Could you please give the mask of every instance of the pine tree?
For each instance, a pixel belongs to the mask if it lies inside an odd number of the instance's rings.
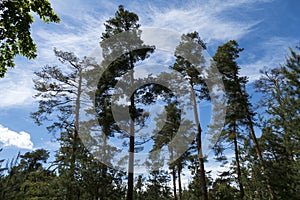
[[[43,149],[39,149],[32,152],[28,152],[20,156],[21,160],[19,166],[16,166],[21,173],[25,173],[25,179],[21,186],[20,190],[24,193],[24,199],[28,200],[41,199],[39,200],[53,199],[57,199],[59,196],[59,189],[55,183],[56,179],[56,174],[48,169],[45,169],[41,164],[46,163],[49,156],[49,152]]]
[[[227,125],[230,120],[235,120],[229,124],[233,129],[233,139],[235,146],[235,151],[237,166],[237,172],[239,179],[239,183],[240,187],[241,197],[244,197],[244,193],[241,180],[241,170],[238,165],[239,159],[238,155],[237,136],[236,127],[237,129],[237,122],[234,118],[240,119],[241,124],[245,125],[249,131],[249,135],[252,140],[254,147],[256,155],[258,158],[262,170],[265,174],[266,183],[266,187],[268,188],[270,198],[273,199],[275,198],[273,189],[271,188],[269,176],[266,173],[266,167],[265,163],[259,143],[254,131],[254,113],[251,108],[251,105],[249,101],[249,96],[245,89],[246,78],[238,76],[239,71],[239,67],[236,62],[236,60],[239,56],[239,53],[244,49],[241,49],[236,41],[232,40],[222,46],[218,47],[217,51],[213,58],[220,72],[224,76],[223,79],[225,86],[226,91],[230,97],[228,101],[233,101],[230,106],[229,112],[227,120]]]
[[[167,119],[162,121],[161,118],[163,117],[159,116],[158,116],[156,120],[157,122],[157,129],[154,134],[152,138],[154,142],[153,150],[162,149],[165,145],[169,144],[177,132],[178,129],[180,124],[180,110],[176,106],[176,102],[170,102],[165,108],[165,109],[167,113]],[[176,179],[176,165],[173,163],[169,163],[169,167],[171,171],[172,176],[173,186],[174,199],[177,200]],[[169,148],[171,161],[175,160],[174,159],[174,151],[171,146]]]
[[[16,173],[15,167],[18,165],[20,154],[19,152],[15,159],[14,157],[12,160],[8,161],[7,162],[5,167],[1,168],[1,173],[0,192],[0,199],[6,199],[10,200],[15,199],[22,199],[22,195],[24,194],[20,191],[21,185],[23,181],[23,176],[20,176],[20,174]],[[4,172],[8,173],[7,174],[6,176],[3,172]]]
[[[226,117],[225,126],[223,130],[220,138],[219,143],[233,143],[233,147],[235,156],[235,162],[237,178],[240,194],[240,199],[244,199],[245,194],[244,191],[244,187],[242,181],[241,167],[240,160],[240,152],[238,142],[244,138],[241,134],[241,130],[245,129],[245,126],[247,122],[245,118],[247,114],[245,109],[248,105],[246,99],[241,94],[242,88],[244,88],[247,81],[247,77],[239,77],[239,67],[235,61],[235,59],[239,57],[239,53],[244,49],[239,48],[237,42],[233,41],[229,41],[229,42],[219,47],[213,59],[218,62],[215,63],[223,76],[223,81],[225,86],[227,97],[227,102]],[[225,145],[219,144],[220,146],[219,150],[223,151],[222,146]],[[245,91],[242,91],[243,92],[245,95]]]
[[[212,188],[209,192],[210,199],[221,200],[226,200],[239,199],[239,197],[237,195],[238,192],[236,188],[233,186],[231,184],[234,178],[233,177],[229,172],[224,172],[220,174],[219,173],[218,178],[217,178],[213,181]]]
[[[169,172],[167,172],[163,170],[159,170],[155,171],[151,171],[147,181],[148,183],[146,188],[144,200],[151,200],[160,199],[164,200],[171,199],[171,189],[168,185],[168,183],[170,180],[171,179],[168,173]]]
[[[81,192],[78,180],[79,174],[79,166],[81,161],[86,158],[88,154],[79,137],[79,112],[82,98],[81,96],[83,88],[83,73],[86,68],[95,65],[94,60],[85,57],[81,62],[73,53],[60,51],[55,49],[54,52],[63,66],[46,66],[39,72],[35,72],[36,78],[34,79],[35,89],[39,93],[34,97],[39,98],[39,106],[38,111],[32,113],[32,116],[39,125],[47,121],[55,121],[46,128],[52,133],[60,132],[60,136],[58,139],[61,145],[56,157],[56,160],[54,164],[58,165],[59,173],[61,173],[60,180],[63,182],[61,186],[66,187],[65,192],[66,197],[70,199],[80,199]],[[63,68],[68,68],[64,70]]]
[[[199,163],[200,172],[201,188],[201,193],[202,199],[206,200],[208,199],[206,179],[205,173],[204,162],[204,156],[202,150],[202,140],[201,142],[202,131],[200,122],[199,117],[199,113],[197,104],[198,100],[209,99],[208,90],[204,82],[202,75],[196,68],[205,62],[204,57],[202,54],[202,50],[206,48],[205,44],[200,38],[197,32],[192,32],[194,33],[182,34],[181,41],[175,51],[176,61],[174,65],[170,67],[180,73],[181,73],[183,77],[187,77],[189,84],[189,91],[191,95],[194,114],[194,118],[196,127],[196,133],[197,155]]]
[[[53,200],[59,198],[59,189],[55,183],[57,175],[52,171],[44,167],[43,165],[47,160],[49,156],[49,152],[43,149],[37,149],[37,150],[20,155],[20,160],[21,161],[17,162],[18,159],[12,161],[10,167],[7,166],[8,173],[5,177],[1,182],[1,190],[0,194],[1,199],[13,200],[24,199],[28,200],[41,199],[49,199]]]
[[[276,199],[298,199],[299,197],[299,149],[299,108],[299,79],[300,75],[299,71],[300,61],[300,54],[290,48],[291,55],[286,59],[286,63],[277,68],[262,70],[263,76],[255,84],[256,89],[263,93],[265,100],[263,106],[266,106],[267,115],[262,126],[263,130],[261,140],[262,146],[265,152],[265,156],[271,178],[272,185],[276,192]]]
[[[105,98],[105,94],[108,94],[111,89],[117,84],[117,78],[128,72],[130,73],[129,81],[128,85],[132,87],[134,83],[134,64],[139,61],[141,61],[148,57],[153,51],[155,47],[144,45],[140,37],[141,33],[139,30],[140,24],[138,24],[139,17],[134,13],[125,10],[123,6],[120,6],[114,17],[106,21],[105,26],[105,31],[102,35],[102,40],[101,45],[103,49],[103,56],[104,60],[101,64],[108,65],[108,69],[103,73],[101,78],[98,83],[97,99],[101,99]],[[134,165],[135,139],[135,127],[138,118],[142,115],[142,111],[135,106],[136,102],[134,93],[130,98],[130,102],[129,111],[131,116],[130,125],[130,130],[128,134],[129,140],[128,176],[127,200],[131,200],[133,198],[134,180]],[[112,41],[108,39],[125,32],[129,36],[120,41]],[[121,57],[116,58],[112,57],[117,54]],[[106,103],[104,104],[108,105],[111,103]]]
[[[186,119],[181,119],[181,112],[178,102],[171,99],[174,99],[170,97],[166,99],[167,103],[165,107],[165,112],[161,114],[156,117],[156,124],[157,128],[155,129],[152,137],[151,137],[154,143],[151,151],[159,150],[162,149],[171,143],[176,134],[183,134],[178,132],[179,126],[184,124],[186,131],[187,129],[186,136],[182,135],[181,138],[181,142],[188,141],[188,136],[191,135],[192,130],[192,122]],[[183,153],[177,150],[175,145],[175,148],[171,145],[167,147],[170,154],[170,160],[171,160],[168,164],[172,175],[174,199],[178,199],[182,199],[182,192],[181,175],[182,171],[186,164],[190,154],[189,149],[181,155],[177,155]],[[177,193],[177,187],[176,180],[178,180],[178,196]],[[166,115],[166,119],[162,118]]]

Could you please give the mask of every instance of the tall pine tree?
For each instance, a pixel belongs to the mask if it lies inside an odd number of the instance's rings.
[[[103,56],[104,60],[102,64],[108,66],[98,83],[97,100],[105,98],[105,94],[108,94],[114,87],[118,81],[118,78],[129,72],[129,87],[133,87],[134,83],[134,64],[139,61],[141,61],[148,57],[154,50],[153,46],[144,45],[141,39],[141,33],[139,29],[140,25],[138,22],[139,18],[135,13],[125,10],[121,4],[114,17],[106,21],[105,26],[105,30],[101,37],[102,39],[101,45],[103,50]],[[135,125],[137,124],[138,118],[142,116],[142,111],[135,106],[136,103],[135,94],[130,96],[130,103],[129,110],[131,119],[129,125],[130,129],[128,134],[129,140],[128,176],[127,199],[129,200],[133,199],[134,179],[134,164],[135,142]],[[125,32],[128,37],[114,40],[113,38],[117,38],[119,33],[120,34]],[[118,58],[113,57],[120,52],[120,54]],[[112,100],[108,98],[105,102]],[[107,102],[106,105],[111,104]]]

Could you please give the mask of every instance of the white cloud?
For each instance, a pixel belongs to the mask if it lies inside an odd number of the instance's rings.
[[[45,24],[38,20],[33,24],[32,31],[33,36],[37,43],[38,53],[37,59],[29,62],[25,59],[18,62],[16,68],[9,71],[4,79],[0,79],[0,108],[7,108],[19,106],[30,105],[34,102],[32,97],[35,92],[32,86],[33,71],[37,71],[42,67],[47,64],[53,65],[58,63],[53,52],[53,47],[65,51],[72,51],[80,57],[101,54],[99,50],[94,51],[99,45],[100,38],[104,28],[103,23],[113,15],[117,9],[117,4],[111,2],[97,1],[91,1],[83,2],[79,0],[73,1],[57,1],[53,0],[52,3],[55,11],[60,15],[62,20],[60,24]],[[141,5],[136,2],[126,3],[125,8],[138,14],[141,20],[142,27],[151,27],[164,28],[184,33],[196,30],[204,40],[210,44],[215,42],[219,43],[229,39],[239,39],[251,32],[253,27],[261,21],[232,19],[222,12],[237,8],[240,9],[244,6],[250,6],[256,3],[264,3],[271,0],[235,0],[233,1],[192,1],[181,8],[169,7],[159,8],[160,5],[154,5],[150,3]],[[169,47],[161,32],[160,35],[145,35],[145,39],[151,40],[157,40],[156,45],[163,49]],[[256,67],[248,65],[249,69],[242,71],[246,74],[252,74]],[[172,44],[177,45],[176,40]]]
[[[0,109],[3,108],[11,108],[17,106],[27,106],[32,104],[33,89],[32,88],[32,72],[30,71],[26,71],[29,69],[22,70],[18,68],[20,67],[16,67],[9,72],[11,73],[7,73],[6,77],[4,79],[0,79]]]
[[[164,8],[162,9],[157,7],[149,6],[150,11],[144,13],[140,12],[142,17],[150,19],[146,25],[154,27],[167,28],[178,31],[182,33],[192,32],[196,30],[205,41],[209,43],[211,40],[216,41],[223,41],[231,39],[238,39],[242,37],[251,31],[254,26],[261,22],[259,21],[252,21],[246,20],[244,21],[227,17],[221,12],[226,11],[230,11],[230,9],[234,9],[240,6],[244,6],[251,5],[258,2],[264,2],[262,1],[254,0],[252,1],[223,1],[219,2],[211,1],[206,1],[201,3],[197,3],[191,7],[186,6],[182,8]]]
[[[40,49],[39,54],[39,58],[44,61],[48,61],[48,65],[49,63],[48,57],[54,58],[53,49],[55,46],[58,50],[67,51],[71,51],[80,57],[88,56],[92,53],[95,48],[99,47],[100,37],[103,30],[102,20],[98,20],[93,17],[88,15],[83,15],[85,16],[78,17],[82,20],[76,22],[76,26],[73,28],[68,28],[65,26],[74,22],[70,21],[63,21],[62,24],[58,25],[55,28],[56,31],[52,31],[46,30],[41,27],[36,28],[35,35],[39,42],[38,46]]]
[[[22,57],[16,57],[16,67],[12,69],[9,69],[4,79],[0,79],[0,109],[5,108],[21,107],[31,105],[33,105],[34,101],[33,97],[36,92],[33,88],[32,80],[34,77],[34,71],[39,71],[43,66],[60,64],[54,53],[52,48],[57,47],[58,50],[67,51],[72,51],[81,58],[84,56],[88,56],[93,53],[97,54],[93,52],[99,45],[100,37],[102,30],[102,20],[97,20],[89,15],[80,13],[84,16],[78,17],[79,21],[62,21],[62,24],[49,24],[49,25],[41,23],[38,21],[33,24],[32,31],[33,37],[37,43],[37,58],[34,60],[28,60]],[[49,26],[52,27],[53,31],[45,28]],[[71,27],[66,27],[67,24]]]
[[[230,164],[232,159],[231,156],[233,155],[229,154],[231,155],[227,155],[229,159],[229,162],[223,166],[221,166],[221,163],[214,161],[213,158],[211,158],[212,160],[207,163],[204,164],[205,170],[206,172],[210,172],[210,174],[211,178],[215,180],[218,176],[221,173],[229,170],[230,168]],[[193,179],[194,174],[193,176],[191,173],[191,171],[185,168],[182,173],[183,174],[181,178],[182,178],[182,183],[183,187],[188,187],[188,186]]]
[[[32,143],[30,134],[23,131],[22,131],[19,133],[16,132],[8,129],[0,124],[0,142],[2,142],[4,146],[13,146],[24,149],[28,149],[32,150],[33,148],[33,141]]]
[[[258,21],[237,21],[237,19],[231,19],[222,14],[222,12],[242,6],[252,5],[258,2],[267,2],[271,0],[243,0],[241,1],[236,0],[232,1],[205,1],[194,3],[191,1],[181,8],[167,8],[169,7],[160,8],[160,5],[154,5],[150,3],[141,5],[138,3],[129,3],[124,7],[138,14],[143,27],[148,27],[163,28],[185,33],[197,30],[207,43],[211,40],[223,41],[230,39],[239,39],[250,31],[253,26],[260,22]],[[79,55],[88,55],[94,48],[99,46],[100,37],[104,29],[103,25],[106,20],[112,17],[117,9],[117,4],[110,2],[98,1],[94,2],[90,1],[83,3],[78,0],[74,0],[71,4],[66,1],[62,2],[53,1],[53,6],[62,19],[61,24],[55,26],[53,30],[44,29],[44,26],[32,29],[39,40],[41,49],[49,56],[49,52],[45,49],[51,50],[54,47],[64,50],[73,51]],[[156,39],[162,39],[157,42],[162,42],[163,46],[163,37],[160,32],[159,35],[150,35]],[[43,58],[45,55],[41,55]]]

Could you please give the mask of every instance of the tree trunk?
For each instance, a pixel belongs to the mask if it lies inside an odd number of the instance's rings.
[[[253,142],[256,154],[259,159],[262,171],[263,171],[266,179],[267,188],[270,196],[270,199],[273,200],[275,199],[274,192],[270,184],[270,180],[269,176],[266,172],[266,168],[264,160],[262,156],[262,155],[258,141],[254,131],[254,126],[248,106],[245,107],[246,111],[246,117],[248,122],[249,132],[251,138]],[[239,93],[242,98],[246,98],[241,89],[240,87],[239,92]]]
[[[177,167],[178,178],[178,182],[179,196],[179,200],[182,200],[182,190],[181,175],[181,167],[179,163]]]
[[[129,156],[128,171],[128,181],[127,196],[127,200],[133,200],[133,196],[134,182],[134,136],[130,136],[129,152]]]
[[[82,71],[80,67],[78,70],[78,74],[79,78],[78,83],[75,106],[75,113],[74,128],[74,132],[72,144],[72,151],[70,167],[71,181],[71,183],[69,184],[74,184],[76,180],[75,179],[75,171],[77,148],[79,138],[79,118],[80,104],[80,100],[82,91]],[[80,194],[76,187],[77,186],[71,185],[69,193],[70,191],[69,197],[72,197],[72,199],[76,199],[75,198],[79,199]],[[77,192],[77,196],[76,194]]]
[[[134,119],[135,109],[134,94],[132,94],[132,95],[130,98],[130,112],[132,120],[131,118],[130,122],[130,134],[129,149],[129,153],[128,172],[128,179],[127,196],[126,200],[133,200],[134,179],[134,146],[135,141],[134,134]],[[133,88],[134,82],[133,59],[131,53],[129,59],[132,71],[130,73],[130,83]]]
[[[240,192],[240,196],[241,200],[245,199],[244,198],[244,189],[241,178],[241,171],[239,157],[239,152],[237,140],[236,128],[234,124],[234,135],[235,133],[233,140],[234,138],[234,146],[235,156],[237,171],[236,169],[237,175],[237,176]]]
[[[266,168],[264,160],[262,156],[261,150],[260,149],[259,144],[256,137],[253,126],[253,123],[249,114],[248,114],[247,118],[248,120],[250,132],[250,135],[253,141],[256,153],[259,159],[262,171],[263,171],[266,179],[267,188],[269,192],[270,198],[272,200],[276,199],[275,198],[273,190],[270,184],[270,180],[269,176],[266,172]]]
[[[191,93],[192,97],[194,114],[195,123],[197,128],[196,137],[197,146],[198,154],[199,165],[200,175],[201,188],[202,198],[204,200],[208,200],[208,196],[207,189],[205,173],[204,162],[203,154],[202,149],[201,134],[202,132],[198,115],[198,111],[197,107],[196,96],[193,89],[193,84],[191,83],[190,85],[191,89]]]
[[[100,197],[100,198],[98,199],[103,200],[106,198],[107,194],[106,186],[107,184],[107,179],[106,181],[107,175],[107,166],[104,164],[100,164],[102,165],[101,174],[102,177],[104,181],[105,185],[104,184],[102,188],[99,189],[101,190]],[[102,160],[106,161],[106,150],[107,146],[106,148],[107,141],[106,143],[106,138],[104,138],[104,146],[103,144],[104,149],[103,147],[104,151],[103,153],[104,159]]]
[[[257,199],[258,197],[258,200],[262,200],[263,199],[262,196],[261,188],[257,187],[259,188],[256,188],[257,195],[254,195]],[[257,178],[257,174],[256,171],[253,171],[252,178],[253,176],[254,183],[258,185],[258,182],[256,176]],[[253,193],[255,194],[255,192]]]
[[[175,166],[173,166],[172,171],[173,185],[174,199],[175,200],[177,200],[176,187],[176,175]]]

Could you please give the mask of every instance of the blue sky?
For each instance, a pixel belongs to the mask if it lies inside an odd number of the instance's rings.
[[[88,56],[99,46],[100,36],[104,29],[104,21],[114,16],[119,4],[123,4],[127,9],[138,14],[142,27],[166,28],[181,34],[193,31],[198,31],[201,37],[207,44],[209,54],[213,56],[218,46],[232,39],[237,40],[245,50],[241,53],[238,61],[241,67],[241,74],[248,76],[251,83],[259,77],[259,70],[266,66],[274,67],[283,62],[289,52],[287,48],[299,45],[300,25],[300,16],[299,11],[300,1],[294,0],[225,0],[206,1],[202,0],[194,1],[160,1],[156,0],[150,1],[115,1],[93,0],[51,0],[52,6],[61,19],[61,24],[44,24],[37,16],[31,30],[33,37],[37,44],[38,56],[36,60],[28,60],[22,57],[16,57],[16,67],[9,70],[4,79],[0,79],[0,145],[3,149],[0,157],[11,158],[16,155],[19,151],[24,152],[42,147],[52,151],[58,148],[58,144],[54,142],[55,136],[50,135],[44,126],[37,126],[30,117],[30,112],[37,110],[37,102],[31,97],[35,94],[32,81],[34,71],[38,71],[47,64],[51,65],[58,64],[53,52],[54,47],[60,50],[73,52],[80,57]]]

